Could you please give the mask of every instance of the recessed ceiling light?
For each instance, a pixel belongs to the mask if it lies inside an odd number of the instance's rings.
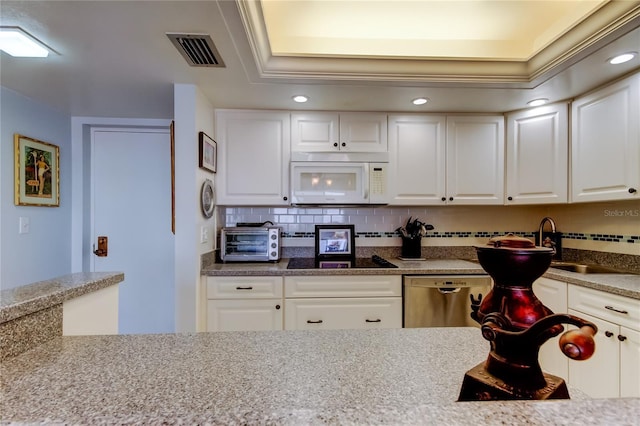
[[[297,96],[293,96],[292,98],[295,102],[302,103],[306,102],[310,99],[307,96],[303,95],[295,95]]]
[[[417,99],[413,99],[412,102],[415,105],[422,105],[427,103],[428,101],[428,99],[426,98],[415,98]]]
[[[549,100],[545,98],[539,98],[541,99],[536,99],[531,101],[526,104],[533,107],[540,106],[546,104]]]
[[[17,57],[47,57],[49,53],[49,49],[36,39],[20,28],[18,27],[8,27],[0,27],[0,49],[12,56]]]
[[[629,61],[633,59],[637,54],[637,52],[626,52],[628,53],[621,54],[609,59],[608,62],[611,64],[615,65],[624,63]]]

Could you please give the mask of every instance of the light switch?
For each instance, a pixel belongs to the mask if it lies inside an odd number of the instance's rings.
[[[20,217],[19,220],[19,234],[26,234],[30,232],[30,221],[29,217]]]
[[[208,230],[204,225],[202,228],[201,226],[200,242],[203,244],[208,242]]]

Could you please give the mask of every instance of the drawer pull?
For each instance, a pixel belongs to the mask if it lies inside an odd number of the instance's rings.
[[[236,290],[251,290],[254,288],[251,286],[245,286],[247,287],[242,286],[238,286],[237,285]]]
[[[307,320],[307,323],[312,324],[319,324],[323,323],[323,320]]]
[[[620,342],[622,342],[628,339],[627,338],[627,337],[623,335],[618,335],[617,337]]]
[[[605,309],[613,311],[619,313],[624,314],[628,314],[628,311],[624,310],[619,310],[611,306],[607,305],[606,307],[605,305]]]
[[[369,320],[371,319],[366,319],[365,322],[370,323],[380,323],[381,321],[381,319]]]

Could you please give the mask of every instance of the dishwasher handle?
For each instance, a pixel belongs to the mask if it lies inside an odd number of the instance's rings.
[[[460,287],[440,287],[442,288],[438,288],[439,293],[446,295],[448,294],[452,294],[459,293],[461,289]]]

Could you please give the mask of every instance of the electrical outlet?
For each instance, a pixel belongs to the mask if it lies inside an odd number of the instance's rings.
[[[30,232],[30,221],[29,217],[20,217],[19,220],[19,234],[26,234]]]

